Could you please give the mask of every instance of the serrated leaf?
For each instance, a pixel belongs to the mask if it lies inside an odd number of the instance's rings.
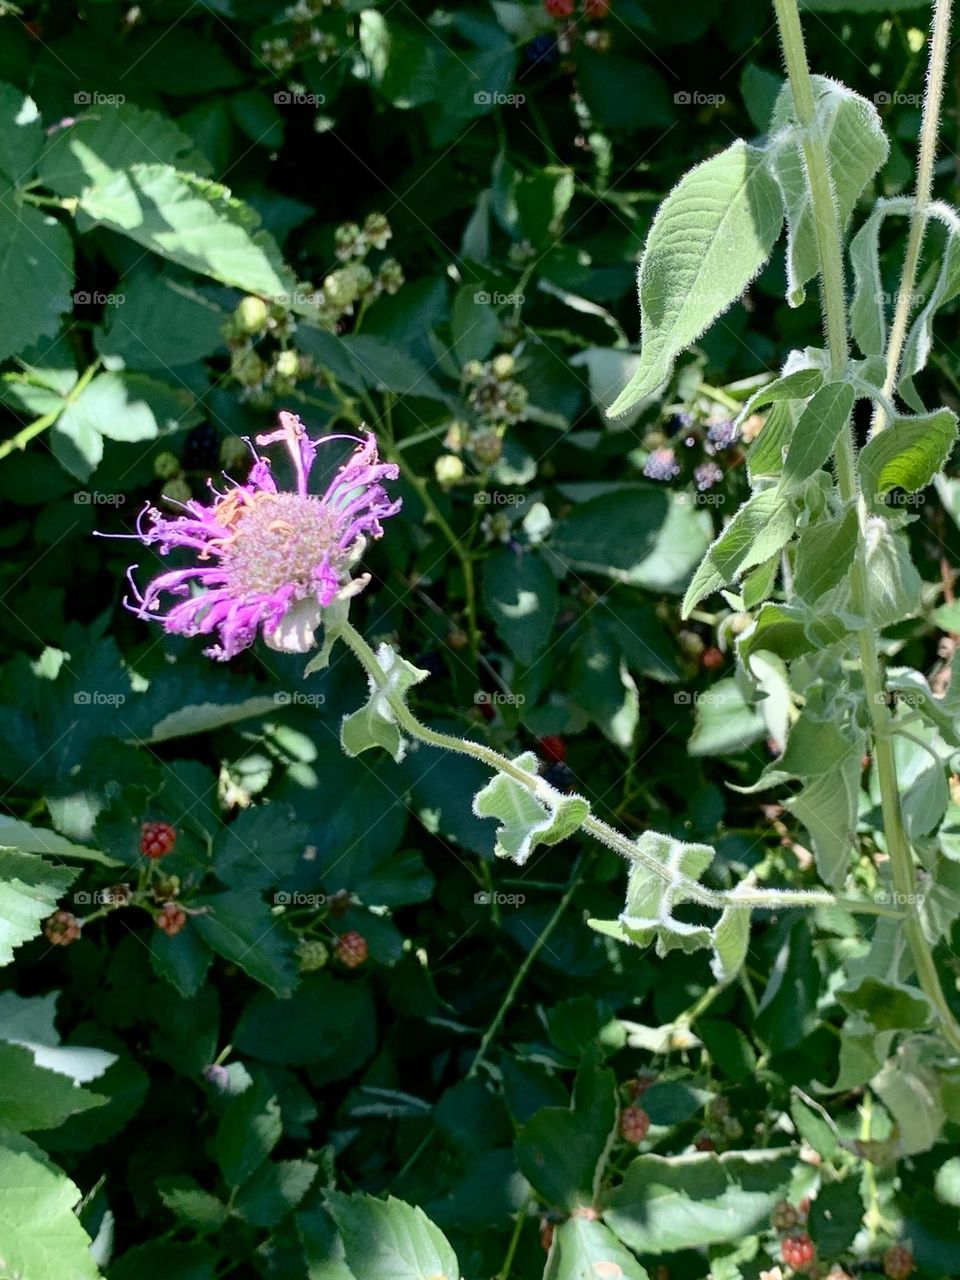
[[[783,475],[785,482],[798,483],[808,478],[827,461],[841,432],[845,429],[853,408],[855,394],[852,386],[845,382],[832,382],[824,385],[813,395],[801,413],[784,460]]]
[[[119,170],[87,187],[79,199],[79,211],[87,221],[79,223],[81,231],[98,224],[126,236],[153,252],[188,269],[253,294],[285,301],[298,310],[291,300],[296,291],[296,281],[284,263],[273,237],[260,229],[260,219],[249,206],[234,198],[227,187],[179,172],[169,165],[133,163],[127,169]]]
[[[37,1066],[68,1077],[75,1084],[85,1084],[102,1076],[117,1060],[117,1055],[98,1048],[79,1045],[62,1046],[55,1025],[58,992],[50,992],[46,996],[22,997],[12,991],[0,992],[0,1041],[29,1049]]]
[[[73,247],[68,233],[56,219],[30,206],[19,203],[8,193],[0,196],[0,294],[8,299],[16,298],[16,306],[5,306],[0,314],[0,361],[20,353],[40,338],[56,336],[63,313],[72,311]]]
[[[347,1263],[356,1280],[458,1280],[461,1274],[457,1257],[440,1229],[428,1219],[423,1210],[391,1197],[384,1201],[365,1194],[347,1195],[332,1191],[327,1193],[326,1204],[341,1233]]]
[[[415,667],[388,644],[382,643],[377,651],[377,661],[386,681],[386,689],[369,676],[370,696],[364,707],[343,719],[341,726],[341,745],[348,756],[356,756],[373,747],[385,748],[398,763],[402,760],[406,749],[406,743],[389,700],[391,695],[404,701],[410,688],[426,679],[430,672]]]
[[[499,773],[475,795],[472,808],[478,818],[496,818],[500,822],[496,834],[495,854],[511,858],[522,866],[538,844],[555,844],[571,835],[578,829],[589,812],[589,803],[579,795],[561,795],[538,779],[537,758],[534,753],[526,752],[511,762],[538,785],[536,794],[507,774]]]
[[[0,1126],[18,1131],[30,1131],[55,1129],[71,1116],[83,1111],[103,1105],[107,1098],[79,1086],[59,1072],[45,1069],[36,1064],[31,1050],[20,1045],[0,1042]]]
[[[34,855],[0,847],[0,966],[12,961],[14,950],[40,933],[41,922],[55,910],[58,901],[76,877],[76,872],[63,866],[55,866]]]
[[[307,1160],[288,1160],[264,1163],[240,1188],[235,1200],[237,1210],[245,1220],[258,1227],[273,1227],[296,1208],[306,1194],[317,1174],[317,1165]]]
[[[863,190],[887,158],[888,144],[875,106],[840,83],[824,77],[814,76],[815,124],[823,139],[841,228],[845,227]],[[781,189],[788,222],[787,276],[788,280],[787,300],[795,307],[803,301],[805,284],[819,272],[819,255],[814,212],[802,153],[800,131],[796,126],[792,92],[787,82],[778,100],[770,122],[770,164]]]
[[[26,1140],[9,1137],[0,1146],[0,1254],[10,1275],[39,1278],[58,1274],[69,1275],[72,1280],[98,1280],[99,1272],[90,1250],[91,1243],[75,1212],[81,1197],[79,1189],[58,1169],[47,1160],[45,1153]]]
[[[945,464],[957,439],[957,417],[950,409],[942,408],[932,413],[916,417],[896,418],[881,432],[874,435],[860,453],[859,463],[863,492],[868,502],[877,510],[881,498],[896,487],[912,494],[926,487]]]
[[[765,489],[753,495],[738,511],[735,516],[710,547],[694,575],[685,595],[682,607],[682,617],[686,619],[701,600],[731,583],[746,570],[765,561],[780,550],[792,538],[796,519],[788,498],[778,489]]]
[[[258,1077],[242,1092],[230,1100],[223,1111],[213,1143],[213,1154],[227,1184],[233,1188],[241,1186],[262,1166],[282,1135],[282,1124],[279,1105],[271,1087],[265,1078]]]
[[[21,186],[31,178],[44,146],[44,137],[38,108],[33,99],[14,86],[6,83],[0,83],[0,172],[16,186]]]
[[[595,1277],[599,1280],[648,1280],[648,1272],[602,1222],[584,1217],[574,1217],[555,1228],[554,1241],[542,1280],[582,1280]]]
[[[843,761],[833,769],[810,782],[796,795],[786,800],[785,805],[806,828],[810,835],[819,876],[825,883],[836,889],[842,888],[849,870],[851,852],[855,845],[862,765],[862,743],[857,742]]]
[[[192,1178],[172,1178],[158,1181],[157,1189],[164,1204],[180,1221],[198,1234],[203,1235],[217,1230],[224,1225],[229,1216],[229,1208],[214,1195],[200,1187]]]
[[[782,226],[783,208],[777,185],[767,170],[764,152],[738,140],[724,151],[692,169],[662,203],[649,233],[638,275],[641,313],[641,364],[607,413],[614,418],[657,390],[668,379],[677,355],[694,342],[739,296],[765,263]]]
[[[678,1156],[640,1155],[627,1167],[622,1184],[609,1194],[603,1217],[623,1243],[636,1251],[653,1256],[728,1242],[738,1243],[757,1230],[765,1229],[769,1212],[790,1186],[796,1158],[792,1151],[760,1151],[751,1152],[699,1153]]]
[[[204,941],[216,952],[239,966],[252,977],[279,995],[290,995],[296,981],[295,939],[285,922],[271,914],[258,896],[248,892],[226,892],[192,900],[191,905],[205,910],[191,919],[188,927],[197,929]]]

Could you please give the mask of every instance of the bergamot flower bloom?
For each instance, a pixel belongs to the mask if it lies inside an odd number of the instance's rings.
[[[194,499],[180,504],[182,512],[171,518],[148,503],[137,522],[137,536],[146,546],[156,546],[162,556],[181,549],[194,553],[195,564],[161,573],[141,593],[134,580],[135,564],[127,571],[133,598],[124,602],[141,619],[161,622],[168,634],[216,636],[205,654],[225,662],[253,643],[259,631],[274,650],[295,653],[310,651],[325,608],[360,592],[370,576],[352,574],[369,540],[383,536],[382,520],[397,513],[402,503],[389,497],[382,483],[398,479],[398,466],[380,461],[375,436],[331,435],[312,440],[297,415],[281,411],[278,430],[255,437],[257,446],[285,445],[293,462],[296,488],[279,489],[269,460],[251,446],[254,462],[245,484],[231,481],[223,494],[208,480],[213,500],[208,506]],[[320,495],[309,492],[310,475],[319,447],[336,440],[354,440],[357,447]]]

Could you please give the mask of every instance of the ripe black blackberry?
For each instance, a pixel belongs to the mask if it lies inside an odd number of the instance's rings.
[[[219,431],[211,422],[205,422],[191,430],[184,441],[182,456],[182,465],[185,470],[198,471],[214,474],[219,470],[221,441]]]
[[[563,762],[555,762],[541,770],[541,775],[546,782],[557,790],[565,793],[573,790],[574,778],[573,774],[569,767]]]

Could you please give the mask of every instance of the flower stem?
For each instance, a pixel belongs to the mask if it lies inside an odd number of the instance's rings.
[[[68,405],[77,399],[90,382],[100,367],[100,360],[98,357],[79,377],[76,383],[63,398],[63,403],[53,410],[42,416],[22,429],[12,437],[0,442],[0,462],[16,450],[24,450],[28,443],[54,424]]]
[[[773,0],[798,123],[801,128],[820,262],[821,290],[832,377],[840,380],[847,372],[848,353],[842,241],[825,147],[817,122],[814,97],[796,0]],[[857,632],[865,697],[872,730],[873,750],[881,798],[882,818],[895,889],[906,908],[904,927],[920,986],[941,1018],[944,1034],[954,1048],[960,1049],[960,1026],[949,1009],[916,907],[916,883],[913,855],[903,823],[896,765],[889,728],[889,714],[884,696],[884,681],[874,626],[868,621]],[[835,454],[838,488],[843,501],[857,504],[860,518],[860,540],[850,576],[853,613],[869,618],[869,599],[864,557],[867,512],[859,489],[852,422],[840,435]]]
[[[932,33],[926,92],[923,108],[915,194],[901,278],[886,355],[886,370],[883,392],[891,400],[896,389],[918,270],[932,190],[933,172],[937,149],[951,17],[952,0],[936,0],[932,22]],[[873,414],[872,433],[878,433],[887,426],[887,415],[882,403],[877,401]]]
[[[654,856],[639,847],[636,841],[589,813],[580,826],[598,841],[630,862],[639,862],[655,875],[680,887],[686,898],[720,911],[729,905],[768,910],[835,906],[853,912],[902,919],[903,913],[881,902],[840,898],[826,891],[762,890],[747,886],[728,892],[709,889],[698,882],[671,872]],[[421,723],[398,694],[391,687],[374,651],[350,623],[346,621],[338,633],[339,638],[351,649],[371,679],[384,694],[399,725],[413,738],[435,747],[472,757],[496,772],[507,775],[544,803],[555,807],[564,797],[543,779],[527,773],[500,753],[480,743],[439,732]]]

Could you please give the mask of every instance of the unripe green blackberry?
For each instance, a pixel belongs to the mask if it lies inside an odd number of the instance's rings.
[[[329,961],[329,949],[322,941],[305,939],[300,942],[297,952],[297,959],[301,972],[313,972],[323,969]]]
[[[437,458],[434,465],[435,476],[438,482],[445,487],[456,484],[463,479],[465,473],[464,462],[456,455],[445,454]]]
[[[262,382],[266,371],[266,366],[257,353],[248,347],[234,352],[231,357],[231,375],[243,386],[252,386]]]
[[[335,233],[335,251],[338,258],[346,260],[354,256],[358,251],[363,252],[365,247],[362,242],[362,234],[359,226],[355,223],[346,223],[337,227]]]
[[[496,356],[491,363],[491,370],[495,377],[501,380],[507,379],[511,377],[515,369],[515,360],[513,356],[507,353],[503,353]]]
[[[188,482],[183,476],[178,476],[167,481],[161,489],[161,496],[169,502],[174,503],[185,503],[191,500],[192,491]]]
[[[684,629],[680,631],[677,638],[680,649],[688,657],[699,660],[705,649],[705,642],[699,634],[693,631]]]
[[[260,297],[249,295],[242,299],[235,312],[236,325],[240,332],[252,336],[260,333],[266,328],[269,316],[268,304]]]
[[[477,432],[470,441],[470,450],[480,467],[487,467],[495,465],[501,457],[503,445],[500,436],[494,431]]]
[[[292,350],[285,350],[278,353],[275,363],[276,373],[282,378],[295,379],[300,369],[300,361],[297,352]]]
[[[391,258],[385,260],[381,265],[378,276],[378,282],[383,291],[389,295],[395,295],[405,282],[403,270],[398,260]]]
[[[511,416],[518,418],[526,411],[528,403],[528,393],[525,387],[518,383],[511,383],[504,393],[504,407]]]
[[[333,272],[324,279],[323,286],[324,301],[330,306],[338,310],[345,311],[353,305],[359,294],[357,283],[351,272],[344,268]]]
[[[465,365],[463,369],[463,375],[466,380],[472,382],[478,381],[484,377],[486,372],[485,368],[482,362],[478,360],[470,360]]]
[[[378,250],[383,250],[392,236],[392,231],[385,216],[380,213],[370,213],[365,220],[363,230],[363,235],[372,247]]]
[[[156,455],[153,465],[156,478],[164,480],[171,479],[180,473],[180,461],[172,452],[165,450]]]

